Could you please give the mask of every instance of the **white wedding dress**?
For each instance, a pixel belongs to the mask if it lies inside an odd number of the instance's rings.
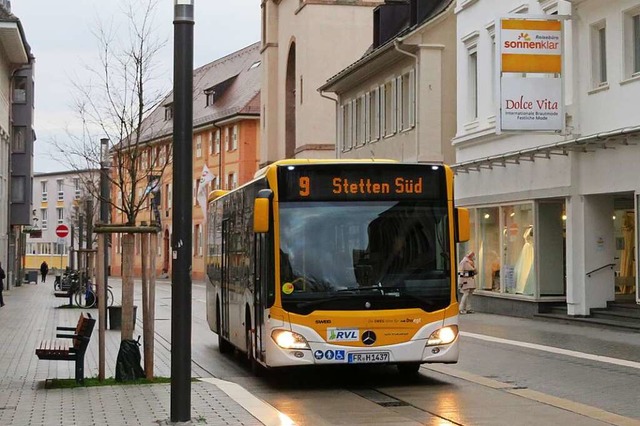
[[[532,228],[528,228],[523,235],[525,242],[518,260],[515,265],[516,283],[516,293],[521,294],[532,295],[535,281],[535,272],[533,268],[534,253]]]

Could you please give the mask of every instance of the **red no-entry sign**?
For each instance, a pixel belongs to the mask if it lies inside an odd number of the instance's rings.
[[[55,231],[57,236],[60,238],[64,238],[65,237],[69,234],[69,230],[68,226],[64,224],[61,224],[57,226]]]

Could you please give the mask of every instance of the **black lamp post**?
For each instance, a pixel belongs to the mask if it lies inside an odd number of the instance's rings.
[[[174,72],[173,165],[173,186],[174,190],[173,203],[172,264],[171,377],[171,397],[170,416],[172,422],[185,422],[190,420],[191,390],[191,346],[192,294],[191,282],[192,252],[192,201],[191,203],[193,166],[192,151],[193,139],[193,46],[194,0],[175,0],[174,9]]]

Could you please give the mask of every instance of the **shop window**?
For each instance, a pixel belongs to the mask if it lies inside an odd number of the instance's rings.
[[[502,244],[503,250],[502,269],[504,273],[504,292],[509,293],[528,295],[533,295],[536,281],[534,263],[534,237],[537,237],[537,231],[533,229],[533,204],[520,204],[522,205],[506,206],[501,207],[502,219]]]
[[[500,251],[500,238],[499,223],[500,219],[498,207],[486,207],[477,209],[476,219],[477,237],[475,242],[471,248],[476,254],[476,268],[477,272],[476,281],[476,285],[478,289],[493,291],[500,291],[500,276],[501,272],[499,255]]]

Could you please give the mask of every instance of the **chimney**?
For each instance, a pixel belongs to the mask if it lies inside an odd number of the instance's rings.
[[[393,38],[402,30],[409,26],[410,22],[410,0],[386,0],[385,3],[381,4],[374,9],[373,38],[373,49],[377,48]]]
[[[410,25],[412,26],[420,24],[425,21],[425,20],[442,1],[443,0],[410,0],[410,16]]]

